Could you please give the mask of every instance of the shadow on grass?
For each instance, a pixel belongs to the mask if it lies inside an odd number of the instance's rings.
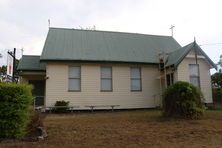
[[[183,121],[187,121],[198,120],[200,119],[193,119],[185,118],[178,116],[179,117],[173,116],[175,117],[164,116],[162,110],[160,109],[154,109],[150,110],[146,110],[146,115],[144,116],[147,116],[142,119],[146,119],[144,120],[149,121],[164,122],[168,122]]]
[[[206,109],[209,111],[222,111],[222,102],[218,102],[220,103],[217,102],[213,104],[215,105],[214,106],[210,108]]]

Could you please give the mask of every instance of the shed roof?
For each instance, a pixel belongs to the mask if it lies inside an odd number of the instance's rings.
[[[18,70],[27,71],[45,71],[46,69],[46,64],[42,62],[40,62],[40,56],[33,56],[27,55],[23,55],[19,62],[17,70],[18,68]]]
[[[159,63],[158,54],[163,51],[170,52],[175,50],[181,47],[175,39],[170,36],[147,35],[143,34],[132,33],[114,32],[103,31],[83,30],[72,29],[54,28],[50,28],[47,37],[40,60],[45,61],[53,60],[62,61],[96,61],[127,62],[150,63]]]

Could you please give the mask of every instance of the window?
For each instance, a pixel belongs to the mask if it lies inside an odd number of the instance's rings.
[[[171,73],[171,86],[174,82],[174,73]]]
[[[141,69],[139,68],[131,68],[131,73],[130,71],[131,75],[131,91],[141,91],[142,90],[141,79]]]
[[[171,73],[166,75],[167,83],[167,87],[173,84],[174,82],[174,75],[175,74]]]
[[[189,64],[189,68],[190,78],[190,83],[194,85],[195,86],[200,87],[200,83],[199,70],[199,65],[197,64]]]
[[[80,90],[81,86],[81,70],[80,66],[70,66],[69,69],[69,84],[68,88],[69,86],[69,91],[80,91],[81,89]]]
[[[101,67],[101,91],[112,91],[112,68],[110,67]]]
[[[167,86],[170,86],[171,84],[170,78],[170,74],[167,74],[166,76],[167,82]]]

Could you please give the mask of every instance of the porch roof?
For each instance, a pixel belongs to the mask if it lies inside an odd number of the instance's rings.
[[[40,56],[33,56],[27,55],[23,55],[19,62],[17,70],[22,71],[38,71],[42,72],[46,71],[46,63],[42,62],[40,62]]]

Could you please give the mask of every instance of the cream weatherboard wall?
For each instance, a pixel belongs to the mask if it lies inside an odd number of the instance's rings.
[[[153,65],[140,65],[141,69],[142,81],[142,92],[131,92],[130,85],[130,67],[134,65],[131,65],[124,64],[120,65],[115,64],[109,66],[113,66],[112,67],[113,92],[100,92],[100,72],[101,64],[81,64],[81,92],[68,92],[68,69],[70,64],[64,63],[47,63],[47,68],[46,75],[49,77],[46,81],[46,106],[53,106],[57,100],[61,100],[70,101],[70,106],[75,105],[80,106],[80,109],[90,109],[84,106],[91,105],[120,105],[119,108],[145,108],[156,107],[159,103],[159,98],[156,97],[160,92],[159,80],[155,78],[159,75],[158,67]]]
[[[198,56],[197,61],[198,65],[199,63],[200,81],[200,86],[202,93],[203,91],[204,98],[204,102],[207,103],[211,103],[213,102],[212,98],[212,94],[211,79],[210,70],[211,66],[210,65],[205,58],[206,57],[200,56]],[[196,64],[195,56],[194,56],[191,51],[183,60],[179,65],[176,72],[176,80],[179,81],[185,81],[190,82],[189,75],[189,64]]]

